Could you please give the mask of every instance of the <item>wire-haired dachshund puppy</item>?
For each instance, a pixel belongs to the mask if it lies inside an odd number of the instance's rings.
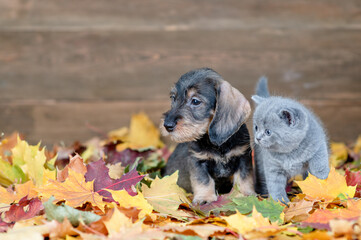
[[[161,123],[161,130],[163,135],[170,135],[171,139],[179,143],[169,159],[162,174],[167,175],[179,170],[178,185],[182,187],[187,191],[194,193],[193,204],[199,204],[209,203],[216,200],[218,193],[228,193],[236,183],[244,195],[254,194],[254,187],[252,169],[252,162],[249,133],[244,123],[250,114],[251,110],[249,103],[243,95],[226,81],[216,72],[209,68],[203,68],[190,71],[181,76],[170,93],[171,102],[171,109],[165,113]]]

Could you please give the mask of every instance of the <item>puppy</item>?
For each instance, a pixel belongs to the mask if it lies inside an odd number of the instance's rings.
[[[227,82],[216,72],[209,68],[201,68],[184,73],[170,92],[171,104],[171,109],[165,113],[160,125],[162,134],[179,143],[169,159],[162,174],[167,175],[179,170],[178,185],[187,191],[194,193],[193,204],[200,204],[209,203],[216,200],[218,193],[228,193],[236,183],[244,195],[254,194],[254,187],[252,169],[252,162],[249,133],[244,123],[249,116],[251,111],[250,104],[242,94]]]

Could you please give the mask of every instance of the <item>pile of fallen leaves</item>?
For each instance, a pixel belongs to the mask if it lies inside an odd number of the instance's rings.
[[[123,128],[110,132],[105,139],[93,139],[85,143],[75,143],[72,147],[57,146],[52,150],[47,150],[39,145],[31,146],[17,134],[1,138],[0,151],[0,213],[0,239],[194,239],[261,239],[272,237],[279,239],[361,239],[361,165],[360,161],[361,137],[353,147],[340,143],[331,143],[332,155],[330,160],[333,167],[327,180],[320,180],[311,175],[304,181],[295,181],[290,184],[288,191],[293,195],[288,206],[269,199],[262,199],[255,196],[242,196],[235,188],[228,194],[219,196],[217,201],[207,205],[195,206],[191,204],[192,196],[176,185],[178,173],[168,176],[160,177],[160,171],[171,152],[160,140],[159,131],[143,113],[132,117],[130,128]]]

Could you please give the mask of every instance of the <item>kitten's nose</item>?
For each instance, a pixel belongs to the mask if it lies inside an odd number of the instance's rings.
[[[175,129],[176,123],[177,122],[169,121],[165,121],[164,124],[165,129],[169,132],[171,132]]]
[[[261,138],[256,138],[257,141],[260,142]]]

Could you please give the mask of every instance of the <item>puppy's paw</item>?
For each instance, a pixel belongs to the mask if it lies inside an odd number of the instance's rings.
[[[195,195],[192,202],[195,205],[200,205],[207,204],[213,202],[217,200],[217,196],[215,194],[212,194],[203,196],[199,195]]]

